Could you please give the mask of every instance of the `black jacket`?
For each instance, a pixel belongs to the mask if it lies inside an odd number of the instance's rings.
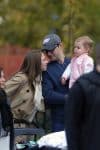
[[[3,137],[5,134],[6,133],[10,133],[10,150],[13,150],[14,142],[14,136],[13,121],[13,117],[10,106],[8,103],[7,98],[7,96],[5,92],[1,87],[0,90],[0,124],[1,122],[0,127],[0,133],[2,136],[1,132],[2,128],[1,130],[2,127],[5,133],[4,133]]]
[[[94,71],[90,73],[85,75],[84,75],[78,79],[70,90],[68,99],[66,101],[66,113],[65,117],[66,115],[65,121],[66,119],[65,125],[67,138],[68,146],[69,149],[67,150],[100,150],[100,73]]]

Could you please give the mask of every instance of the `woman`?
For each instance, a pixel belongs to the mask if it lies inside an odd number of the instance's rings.
[[[36,113],[37,109],[35,106],[36,106],[36,96],[34,101],[34,96],[38,94],[35,93],[37,92],[36,85],[41,84],[41,71],[42,71],[46,70],[48,61],[43,54],[42,55],[40,51],[36,51],[30,50],[26,55],[20,68],[18,72],[8,80],[5,84],[5,90],[8,96],[11,100],[11,106],[14,117],[14,118],[19,119],[23,119],[29,122],[33,122],[32,121]],[[39,92],[42,93],[41,89]],[[40,94],[41,96],[42,99],[42,94]]]

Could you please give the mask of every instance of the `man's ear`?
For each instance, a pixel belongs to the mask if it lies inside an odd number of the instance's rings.
[[[64,49],[64,44],[61,42],[59,45],[60,48],[61,46],[61,49]]]
[[[62,47],[63,46],[62,42],[58,45]]]

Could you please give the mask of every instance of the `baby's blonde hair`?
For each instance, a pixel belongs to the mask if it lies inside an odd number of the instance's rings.
[[[94,45],[94,41],[88,36],[81,36],[75,40],[75,43],[80,42],[82,42],[83,46],[90,51],[91,50],[92,50]]]

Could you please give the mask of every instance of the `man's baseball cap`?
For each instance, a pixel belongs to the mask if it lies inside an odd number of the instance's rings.
[[[56,34],[50,34],[46,36],[45,37],[42,44],[42,51],[51,51],[55,49],[61,42],[61,41],[60,37]]]

